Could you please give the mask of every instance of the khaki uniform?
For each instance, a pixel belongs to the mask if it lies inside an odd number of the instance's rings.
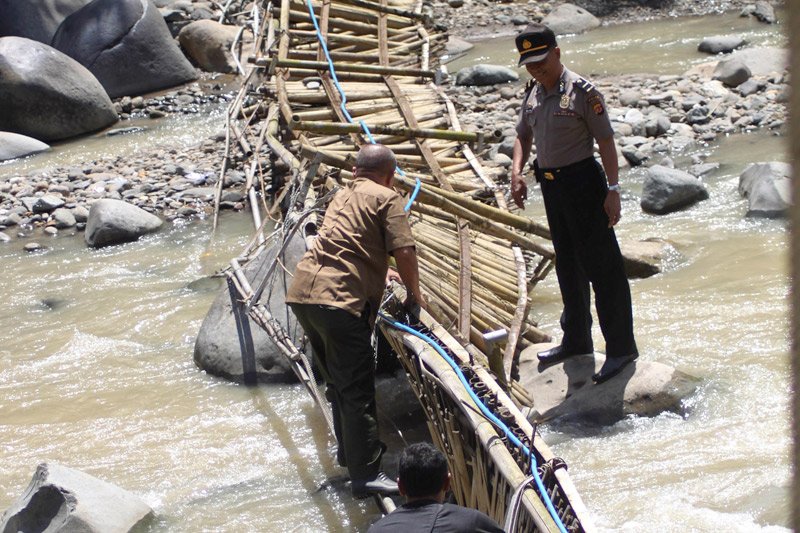
[[[603,97],[590,82],[564,68],[557,87],[549,93],[541,84],[532,82],[524,100],[517,128],[518,135],[528,139],[532,133],[537,150],[534,168],[537,179],[540,183],[556,257],[556,271],[564,306],[561,318],[563,334],[561,345],[569,353],[590,353],[594,350],[591,333],[590,288],[594,289],[596,307],[601,330],[606,341],[607,357],[626,357],[638,352],[634,337],[630,288],[625,274],[623,261],[613,227],[609,228],[604,203],[608,191],[605,173],[593,155],[594,140],[610,138],[613,133]]]
[[[327,384],[326,396],[331,403],[338,448],[337,457],[341,466],[347,466],[352,480],[371,479],[379,470],[381,457],[385,447],[379,440],[374,385],[375,359],[370,341],[372,328],[385,285],[389,254],[395,249],[415,245],[401,197],[394,191],[367,179],[355,179],[335,195],[328,208],[314,244],[297,266],[286,300],[304,329],[313,349],[316,366]]]

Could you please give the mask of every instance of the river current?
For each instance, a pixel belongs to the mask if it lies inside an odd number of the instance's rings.
[[[227,215],[213,237],[208,220],[176,226],[129,244],[98,250],[87,249],[81,237],[37,240],[49,247],[45,253],[24,253],[25,238],[0,246],[0,289],[5,297],[0,312],[0,511],[22,494],[38,462],[51,461],[77,468],[135,492],[154,508],[158,516],[150,531],[364,531],[378,514],[370,500],[354,501],[341,483],[324,422],[302,387],[289,385],[249,388],[231,384],[198,371],[191,359],[195,336],[220,282],[210,277],[245,246],[253,226],[246,215]],[[786,160],[785,139],[758,131],[694,149],[721,167],[705,177],[711,199],[680,212],[658,217],[642,213],[638,203],[644,171],[624,172],[623,217],[617,233],[622,241],[656,237],[671,240],[676,250],[661,275],[631,282],[637,339],[643,359],[661,362],[702,378],[699,392],[687,400],[687,414],[627,419],[603,430],[557,426],[541,430],[555,453],[566,460],[572,477],[600,531],[786,531],[789,525],[790,449],[787,228],[783,221],[744,218],[747,202],[737,194],[738,176],[749,162]],[[553,275],[535,290],[534,314],[544,329],[558,336],[559,292]],[[35,158],[0,168],[0,179],[37,165]],[[527,214],[543,221],[540,193],[533,191]],[[661,21],[655,34],[662,35],[686,27],[685,21]],[[620,34],[649,31],[643,25],[626,25]],[[185,127],[203,137],[218,127],[203,130],[189,122]],[[80,148],[64,147],[65,157],[71,152],[80,161]],[[720,18],[707,18],[709,29]]]

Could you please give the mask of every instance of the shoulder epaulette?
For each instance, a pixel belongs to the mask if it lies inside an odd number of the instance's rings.
[[[578,80],[574,82],[574,85],[578,87],[584,91],[588,93],[595,89],[595,87],[592,83],[587,80],[583,78],[579,78]]]

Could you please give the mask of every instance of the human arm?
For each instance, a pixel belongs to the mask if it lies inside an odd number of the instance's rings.
[[[524,180],[523,172],[524,167],[530,156],[532,141],[532,134],[528,131],[519,131],[523,128],[518,128],[517,136],[513,150],[511,180],[511,189],[512,199],[519,208],[524,208],[524,200],[527,199],[527,186]]]
[[[408,304],[415,302],[420,305],[423,309],[427,309],[427,303],[419,287],[419,276],[418,263],[416,251],[413,246],[405,246],[393,250],[392,253],[394,257],[400,277],[407,290],[407,299],[405,303]]]
[[[619,171],[618,158],[614,141],[613,135],[601,139],[597,139],[601,161],[606,174],[608,184],[612,186],[618,184],[618,175]],[[621,208],[620,195],[619,191],[608,190],[604,203],[604,209],[608,218],[608,228],[612,227],[618,223],[621,217]]]

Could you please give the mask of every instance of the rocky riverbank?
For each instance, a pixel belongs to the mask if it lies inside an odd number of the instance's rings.
[[[717,136],[766,128],[778,134],[784,134],[789,80],[784,68],[786,53],[778,48],[735,51],[752,72],[747,82],[731,84],[716,78],[714,70],[718,57],[682,76],[627,76],[593,80],[606,97],[623,165],[667,165],[697,143],[713,141]],[[39,231],[54,235],[83,229],[90,204],[101,198],[122,199],[169,220],[208,216],[212,211],[215,186],[219,178],[225,138],[222,121],[219,132],[191,148],[166,147],[132,156],[112,156],[74,166],[63,166],[17,175],[0,167],[0,171],[0,240],[29,236]],[[457,86],[452,77],[446,88],[456,103],[463,126],[477,130],[503,130],[504,140],[491,148],[487,158],[501,180],[507,175],[524,82],[485,86]],[[170,114],[202,112],[208,103],[229,100],[237,82],[231,75],[213,79],[207,76],[199,81],[156,96],[121,97],[112,104],[121,121],[108,134],[125,133],[127,117],[162,119]],[[473,23],[488,30],[497,26],[513,32],[516,26],[503,17],[525,15],[528,20],[537,20],[554,8],[555,2],[507,4],[476,0],[451,0],[434,3],[435,20],[448,20],[453,35],[475,37]],[[604,23],[683,14],[707,13],[746,6],[743,1],[695,2],[680,0],[648,7],[639,2],[618,3],[599,1],[580,4],[602,15]],[[223,179],[222,209],[242,209],[244,175],[234,162]],[[178,33],[175,24],[188,24],[202,3],[193,3],[193,11],[178,2],[159,6],[173,33]],[[698,158],[689,170],[698,177],[709,169]]]

